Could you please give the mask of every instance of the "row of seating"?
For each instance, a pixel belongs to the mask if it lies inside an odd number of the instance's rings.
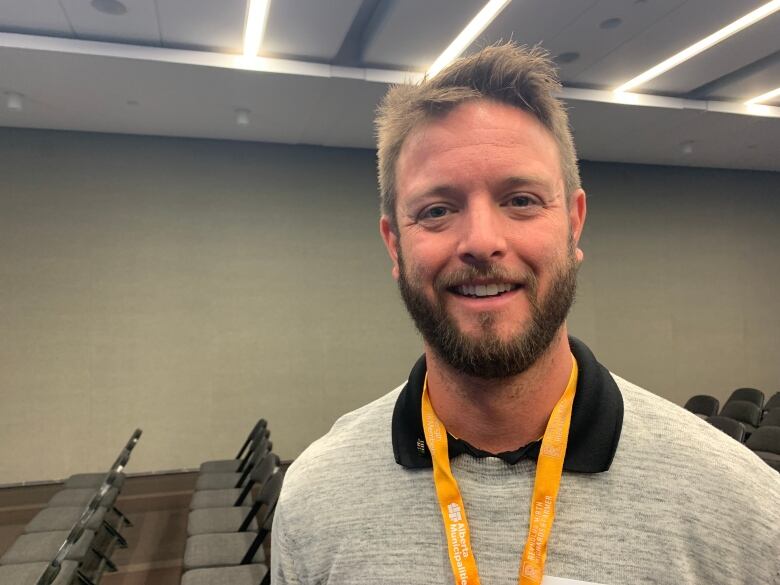
[[[211,585],[215,583],[229,583],[233,585],[266,585],[271,581],[264,547],[271,532],[275,506],[281,490],[283,477],[278,456],[273,453],[267,422],[261,418],[255,425],[234,459],[203,462],[190,506],[187,529],[188,537],[184,555],[182,585]]]
[[[774,394],[766,403],[762,391],[752,388],[739,388],[733,392],[720,411],[717,398],[707,395],[696,395],[686,402],[685,408],[703,418],[711,424],[753,451],[770,466],[780,472],[780,392]]]
[[[117,570],[110,557],[116,545],[124,548],[127,544],[120,531],[123,526],[131,526],[130,522],[116,506],[116,500],[125,480],[124,469],[143,432],[138,428],[132,435],[107,473],[76,474],[70,477],[42,510],[25,526],[24,531],[0,558],[0,584],[5,585],[70,585],[77,582],[83,585],[96,585],[105,570]]]
[[[686,403],[684,408],[704,418],[712,416],[726,416],[730,418],[741,417],[736,419],[744,418],[745,424],[755,428],[769,411],[780,408],[780,392],[776,392],[769,400],[765,402],[765,395],[761,390],[744,387],[733,391],[721,409],[718,398],[710,395],[702,394],[692,396]]]

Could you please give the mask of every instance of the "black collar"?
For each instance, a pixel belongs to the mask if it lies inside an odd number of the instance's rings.
[[[597,361],[590,350],[580,341],[570,336],[569,343],[579,369],[577,386],[573,407],[568,444],[563,467],[567,472],[599,473],[609,469],[619,441],[623,417],[623,400],[617,385],[607,369]],[[394,410],[392,424],[392,442],[396,463],[408,468],[430,468],[432,464],[425,442],[421,418],[421,402],[424,379],[427,369],[424,355],[414,365],[406,385],[399,394]],[[513,464],[527,457],[536,460],[539,450],[539,442],[533,442],[516,451],[493,455]],[[466,452],[476,457],[493,456],[449,435],[450,458]]]

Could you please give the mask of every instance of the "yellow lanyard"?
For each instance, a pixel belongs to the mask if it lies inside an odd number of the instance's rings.
[[[542,441],[538,460],[530,513],[529,529],[518,577],[519,585],[532,585],[540,583],[543,578],[547,547],[555,512],[555,504],[560,484],[569,431],[573,401],[576,389],[578,370],[576,360],[572,357],[572,369],[566,389],[551,413]],[[470,541],[470,533],[461,494],[450,468],[446,429],[433,410],[429,397],[426,376],[422,399],[422,418],[425,437],[433,462],[433,477],[447,536],[449,556],[456,585],[480,585],[478,572]]]

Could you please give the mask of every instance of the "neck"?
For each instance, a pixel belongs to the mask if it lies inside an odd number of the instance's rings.
[[[468,376],[454,370],[426,346],[426,356],[428,372],[428,390],[432,406],[449,433],[466,441],[475,447],[491,453],[498,453],[515,450],[541,437],[544,433],[550,414],[565,390],[571,373],[572,359],[564,324],[547,350],[527,371],[512,377],[499,379],[484,379]]]

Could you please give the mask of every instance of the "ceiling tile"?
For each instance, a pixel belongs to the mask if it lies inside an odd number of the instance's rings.
[[[320,60],[330,60],[338,53],[361,5],[363,0],[318,0],[314,3],[310,0],[278,0],[271,2],[267,28],[262,49],[262,54],[273,54]]]
[[[243,52],[243,38],[246,9],[246,0],[221,0],[217,2],[210,0],[157,0],[161,35],[163,46],[239,54]]]
[[[385,0],[380,3],[369,27],[363,53],[363,62],[370,66],[388,66],[404,70],[425,71],[484,6],[484,0],[427,0],[423,2],[416,0]]]

